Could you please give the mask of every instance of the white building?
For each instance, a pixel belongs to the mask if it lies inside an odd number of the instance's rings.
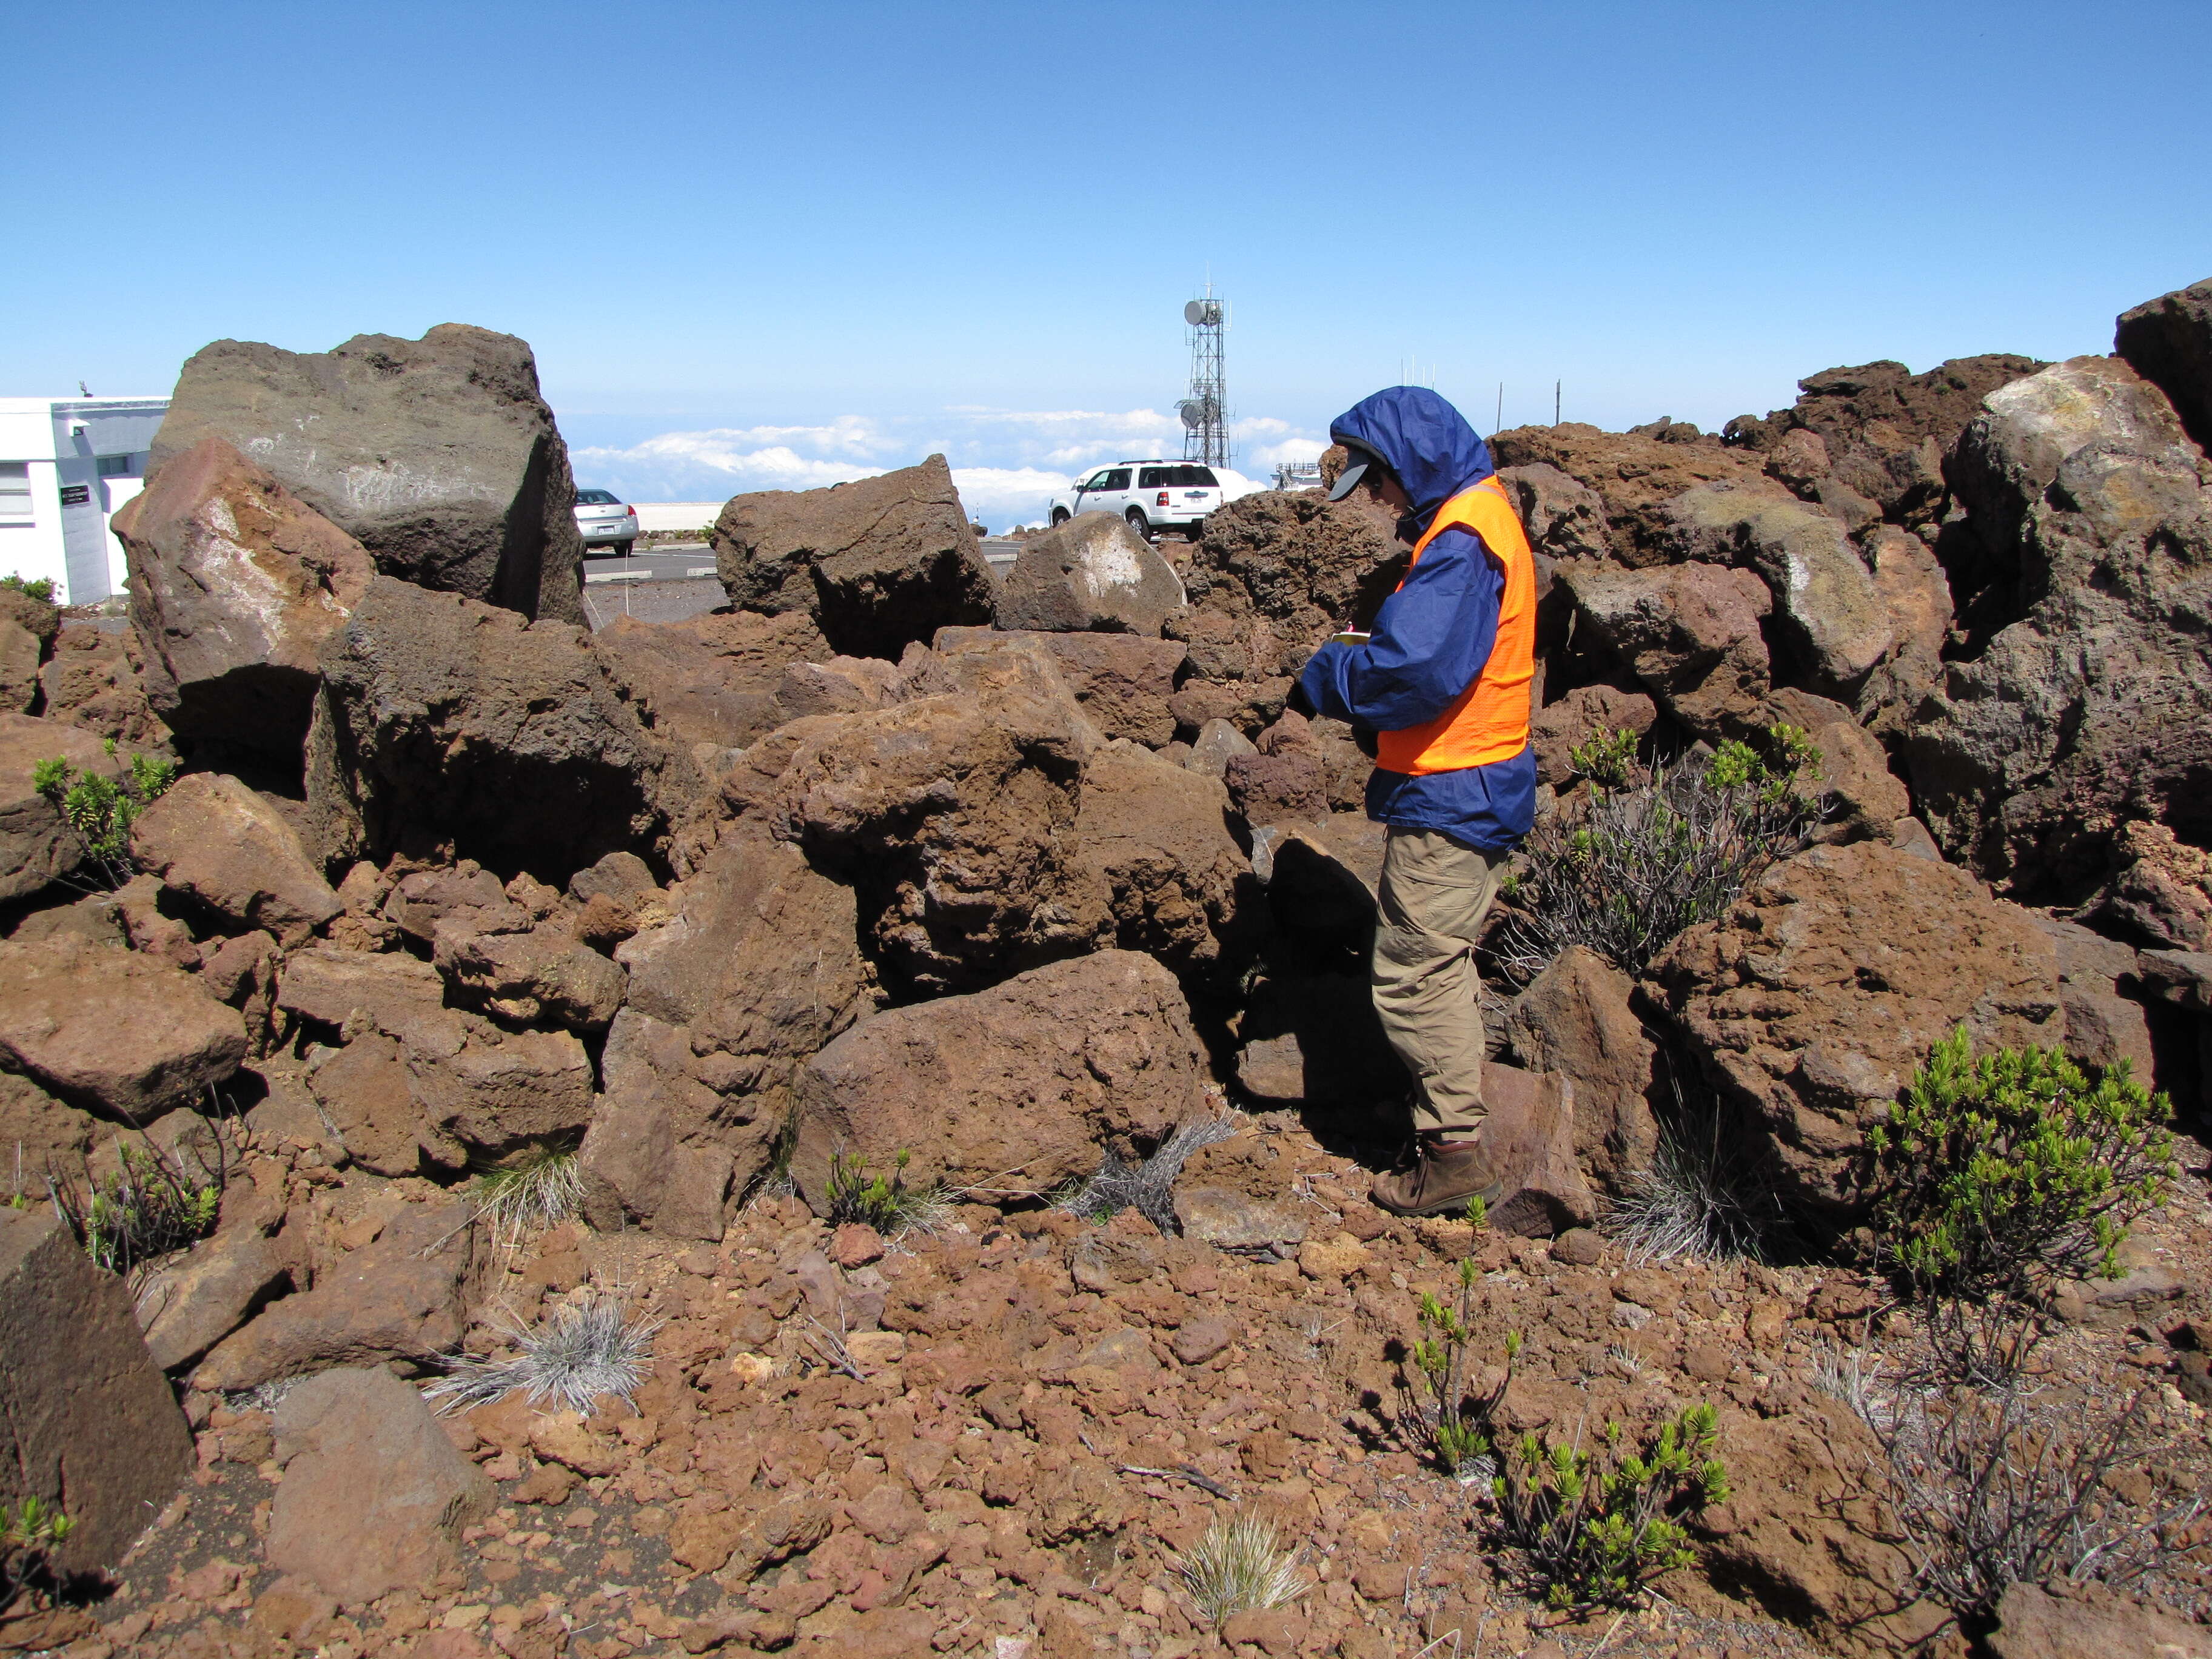
[[[124,549],[107,527],[110,516],[143,488],[149,449],[170,401],[166,398],[0,398],[0,574],[52,580],[57,604],[87,605],[124,592],[127,571]]]

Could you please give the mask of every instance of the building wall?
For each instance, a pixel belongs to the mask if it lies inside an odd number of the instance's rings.
[[[0,461],[24,467],[31,517],[0,519],[0,574],[52,580],[60,604],[89,605],[125,592],[128,568],[123,548],[108,526],[112,513],[143,488],[148,451],[168,404],[166,398],[0,398]]]

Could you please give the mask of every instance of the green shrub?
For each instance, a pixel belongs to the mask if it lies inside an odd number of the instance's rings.
[[[1876,1194],[1876,1233],[1881,1250],[1916,1295],[1978,1302],[2027,1297],[2045,1279],[2116,1274],[2115,1252],[2133,1218],[2163,1202],[2179,1169],[2165,1123],[2171,1103],[2134,1082],[2124,1060],[2094,1081],[2063,1050],[2030,1046],[1975,1058],[1964,1026],[1936,1046],[1913,1079],[1905,1100],[1869,1134]]]
[[[1523,1553],[1529,1574],[1554,1607],[1633,1604],[1650,1578],[1694,1560],[1680,1514],[1728,1498],[1725,1466],[1710,1455],[1717,1443],[1716,1415],[1711,1405],[1698,1404],[1662,1428],[1640,1456],[1627,1450],[1621,1425],[1608,1421],[1599,1446],[1591,1450],[1528,1433],[1500,1449],[1492,1488],[1502,1540]]]
[[[1457,1264],[1458,1294],[1449,1304],[1425,1291],[1419,1296],[1417,1316],[1423,1334],[1409,1348],[1399,1377],[1401,1433],[1423,1445],[1443,1473],[1458,1477],[1490,1454],[1489,1422],[1508,1382],[1522,1343],[1519,1333],[1509,1333],[1504,1342],[1505,1373],[1494,1388],[1480,1398],[1471,1395],[1469,1365],[1476,1313],[1474,1293],[1480,1271],[1470,1258]],[[1478,1230],[1486,1224],[1486,1206],[1479,1196],[1469,1200],[1465,1218]]]
[[[143,811],[168,790],[177,778],[176,763],[165,757],[133,754],[120,781],[102,773],[76,773],[66,758],[58,757],[34,763],[32,778],[34,789],[56,805],[88,854],[112,885],[120,885],[134,872],[128,848],[131,828]],[[105,743],[111,757],[118,751],[112,738]]]
[[[83,1190],[64,1177],[51,1177],[55,1201],[93,1262],[112,1273],[125,1273],[138,1264],[191,1244],[212,1231],[218,1217],[224,1178],[221,1138],[215,1137],[218,1155],[213,1168],[194,1153],[167,1154],[150,1142],[120,1144],[118,1169],[103,1182],[87,1178]]]
[[[0,588],[18,592],[36,601],[52,605],[55,584],[49,579],[43,578],[27,580],[16,573],[0,578]]]
[[[888,1239],[911,1231],[931,1231],[950,1216],[950,1201],[944,1191],[936,1186],[917,1190],[907,1188],[902,1176],[911,1155],[902,1148],[895,1155],[895,1170],[890,1176],[868,1176],[860,1159],[847,1160],[842,1154],[832,1154],[827,1185],[828,1218],[832,1224],[855,1223],[866,1224]]]
[[[0,1610],[13,1602],[22,1586],[44,1568],[52,1552],[64,1543],[74,1529],[74,1522],[58,1507],[28,1495],[14,1504],[0,1502]]]
[[[1721,915],[1748,884],[1771,864],[1803,847],[1827,810],[1816,781],[1822,757],[1801,729],[1780,724],[1767,729],[1762,750],[1732,740],[1701,762],[1686,758],[1645,769],[1636,763],[1637,738],[1626,730],[1598,737],[1571,752],[1571,763],[1589,781],[1589,797],[1540,821],[1523,844],[1525,864],[1501,889],[1513,909],[1500,951],[1501,963],[1517,978],[1531,978],[1570,945],[1584,945],[1634,975],[1685,928]]]

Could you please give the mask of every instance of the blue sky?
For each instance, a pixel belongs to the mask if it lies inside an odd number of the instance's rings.
[[[16,7],[1,127],[17,224],[44,224],[0,266],[0,393],[165,390],[185,355],[223,335],[320,350],[352,334],[473,321],[529,338],[583,477],[645,499],[711,499],[742,488],[805,485],[947,451],[984,517],[1012,523],[1069,470],[1167,439],[1188,367],[1179,308],[1209,272],[1233,306],[1228,367],[1245,470],[1313,447],[1332,414],[1413,365],[1488,430],[1502,380],[1506,424],[1549,417],[1556,378],[1569,416],[1617,427],[1667,414],[1709,424],[1789,402],[1796,377],[1832,364],[2013,349],[2052,357],[2107,349],[2116,311],[2212,273],[2212,5],[2188,3],[1643,3],[1092,6],[633,4],[167,5],[118,0],[91,13]]]

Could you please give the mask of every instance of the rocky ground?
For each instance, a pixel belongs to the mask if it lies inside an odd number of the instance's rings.
[[[2212,635],[2211,286],[2128,313],[2114,356],[1838,368],[1719,438],[1669,421],[1624,434],[1568,425],[1496,435],[1541,573],[1535,739],[1545,823],[1586,823],[1595,789],[1580,744],[1626,728],[1647,763],[1795,726],[1818,749],[1819,820],[1717,915],[1638,952],[1531,948],[1510,903],[1486,946],[1492,1133],[1518,1189],[1485,1221],[1394,1222],[1364,1196],[1401,1142],[1405,1079],[1364,996],[1381,835],[1359,808],[1369,764],[1349,727],[1290,709],[1291,676],[1317,638],[1370,619],[1404,568],[1389,523],[1316,493],[1255,495],[1168,547],[1101,519],[1030,537],[1003,579],[985,564],[942,459],[832,490],[736,497],[711,529],[724,609],[579,627],[566,464],[523,343],[476,329],[360,339],[317,358],[220,342],[189,363],[146,490],[117,520],[134,569],[127,627],[0,592],[0,1403],[17,1491],[58,1500],[82,1523],[0,1624],[9,1647],[542,1656],[652,1650],[1024,1654],[2047,1653],[2202,1644],[2208,1601],[2208,1153],[2212,1008]],[[1881,1424],[1924,1395],[1929,1311],[1874,1274],[1870,1139],[1934,1045],[1960,1027],[1980,1050],[2052,1043],[2166,1091],[2182,1174],[2101,1277],[2044,1285],[2024,1407],[2057,1436],[2142,1399],[2133,1449],[2090,1487],[2104,1521],[2158,1522],[2155,1568],[2130,1588],[2022,1583],[1961,1629],[1919,1559]],[[1473,1388],[1498,1435],[1638,1438],[1709,1402],[1729,1496],[1676,1505],[1692,1556],[1626,1611],[1550,1612],[1478,1481],[1437,1468],[1402,1395],[1421,1295],[1455,1293],[1468,1261]],[[516,1395],[435,1415],[422,1388],[608,1309],[651,1328],[648,1374],[588,1417]],[[1176,1568],[1222,1516],[1272,1523],[1298,1593],[1212,1626]],[[842,1222],[854,1169],[943,1197],[918,1228]],[[408,513],[361,507],[330,481],[331,455],[405,474]],[[1734,1245],[1660,1250],[1638,1222],[1661,1191]],[[558,1175],[535,1220],[493,1202],[528,1170]],[[298,453],[264,426],[324,421],[331,443]],[[1142,1202],[1084,1207],[1110,1178]]]

